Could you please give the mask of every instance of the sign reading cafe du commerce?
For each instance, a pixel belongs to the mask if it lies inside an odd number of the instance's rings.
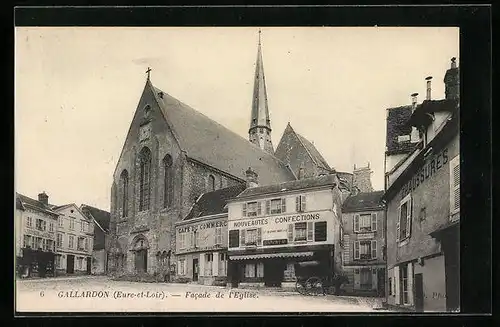
[[[183,233],[196,231],[201,230],[223,227],[227,226],[227,222],[225,219],[224,221],[206,222],[191,225],[178,228],[178,233]]]

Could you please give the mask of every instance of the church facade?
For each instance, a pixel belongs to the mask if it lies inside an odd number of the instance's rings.
[[[164,276],[175,274],[177,269],[174,257],[176,245],[175,224],[185,218],[198,198],[205,193],[232,186],[245,185],[246,181],[245,171],[250,167],[258,174],[260,185],[270,185],[297,180],[299,172],[314,175],[309,166],[297,162],[311,160],[311,150],[303,149],[304,154],[309,151],[307,158],[284,152],[287,156],[275,155],[271,139],[271,127],[263,66],[261,44],[259,40],[249,132],[247,140],[154,86],[150,79],[149,74],[126,137],[125,142],[114,172],[111,190],[111,207],[109,257],[108,273],[117,275],[136,274],[158,275],[161,280]],[[333,169],[327,166],[327,173],[334,173]],[[278,149],[284,147],[279,143]],[[319,154],[311,143],[312,148]]]

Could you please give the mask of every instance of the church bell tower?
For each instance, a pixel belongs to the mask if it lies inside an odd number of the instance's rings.
[[[252,104],[250,128],[249,129],[249,141],[255,144],[264,150],[274,155],[274,151],[271,139],[271,130],[267,96],[261,48],[261,32],[259,29],[259,39],[257,57],[255,72]]]

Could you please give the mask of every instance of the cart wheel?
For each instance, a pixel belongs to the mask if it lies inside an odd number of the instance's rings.
[[[323,283],[321,279],[317,277],[310,277],[306,282],[306,290],[308,295],[322,295],[326,294],[324,292]]]
[[[307,294],[306,287],[306,283],[303,281],[299,281],[299,279],[296,283],[295,287],[297,292],[302,295],[306,295]]]

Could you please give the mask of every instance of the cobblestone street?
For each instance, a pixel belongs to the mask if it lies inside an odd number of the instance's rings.
[[[258,290],[239,289],[191,284],[179,284],[145,283],[118,281],[113,281],[106,277],[86,277],[57,278],[34,280],[17,280],[16,285],[16,307],[18,312],[369,312],[380,306],[381,299],[343,296],[303,296],[293,292],[282,292],[264,289]]]

